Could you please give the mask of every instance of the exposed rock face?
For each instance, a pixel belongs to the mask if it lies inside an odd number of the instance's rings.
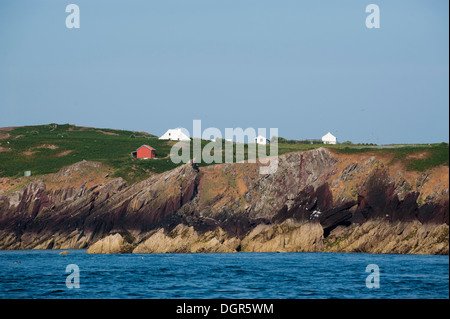
[[[196,171],[189,165],[185,165],[167,173],[151,177],[143,182],[127,187],[125,181],[120,178],[110,180],[98,185],[88,187],[84,184],[75,186],[71,185],[66,188],[47,191],[43,182],[39,181],[31,183],[21,192],[13,194],[7,197],[0,197],[0,247],[4,249],[29,249],[34,248],[53,249],[83,248],[110,234],[116,233],[129,233],[144,234],[154,228],[172,224],[176,225],[182,220],[174,214],[180,207],[194,196],[195,188]],[[89,170],[94,167],[87,161],[81,169]],[[60,173],[55,174],[55,178],[59,177]]]
[[[253,252],[312,252],[323,251],[323,229],[319,223],[314,223],[308,222],[302,223],[298,223],[288,220],[280,224],[268,225],[259,225],[252,230],[242,241],[241,246],[242,251]]]
[[[194,230],[194,227],[180,224],[169,233],[165,234],[164,229],[161,228],[147,239],[138,245],[133,251],[135,253],[223,253],[236,252],[239,246],[240,241],[236,237],[231,238],[220,228],[218,228],[214,231],[209,231],[203,234],[200,234]]]
[[[133,246],[126,242],[121,235],[117,233],[118,234],[108,236],[96,242],[88,248],[87,253],[92,254],[100,254],[98,253],[107,254],[128,253],[132,252]]]
[[[369,154],[345,155],[331,152],[325,148],[310,151],[286,154],[279,157],[279,167],[273,175],[259,175],[259,165],[248,163],[214,165],[199,169],[190,163],[129,186],[120,178],[106,178],[106,168],[99,163],[81,162],[25,185],[21,191],[11,192],[0,191],[0,249],[52,249],[89,248],[88,253],[216,252],[255,251],[325,251],[448,254],[449,192],[448,167],[439,167],[423,173],[409,172],[400,167],[389,165],[390,159],[376,157]]]
[[[367,252],[372,253],[421,254],[448,254],[449,232],[449,227],[445,224],[438,225],[433,223],[422,224],[418,221],[400,222],[385,222],[377,220],[371,220],[361,225],[353,225],[347,228],[341,227],[332,232],[326,239],[325,250],[331,252]]]

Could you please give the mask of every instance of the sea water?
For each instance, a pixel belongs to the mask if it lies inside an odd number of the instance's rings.
[[[344,298],[368,299],[375,298],[403,299],[416,298],[449,298],[449,257],[424,255],[391,255],[323,253],[246,253],[222,254],[120,254],[90,255],[84,250],[69,250],[67,255],[60,255],[61,250],[29,250],[25,251],[0,251],[0,299],[45,298],[74,298],[193,299],[269,299]],[[368,265],[377,266],[378,273],[368,270]],[[375,286],[375,274],[378,281]]]

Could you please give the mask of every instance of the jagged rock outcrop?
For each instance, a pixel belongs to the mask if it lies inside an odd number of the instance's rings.
[[[132,253],[133,247],[129,242],[128,244],[120,234],[116,233],[116,234],[108,236],[96,242],[87,249],[88,254],[107,254],[128,253]]]
[[[302,251],[325,251],[448,254],[449,193],[448,166],[437,167],[426,172],[412,172],[390,163],[391,159],[369,154],[342,154],[321,148],[310,151],[286,154],[279,157],[278,168],[273,174],[261,175],[257,163],[222,164],[198,168],[191,162],[164,173],[150,176],[144,181],[128,186],[122,178],[109,178],[108,168],[101,164],[83,161],[24,185],[22,191],[0,191],[0,249],[55,249],[88,248],[90,253],[138,252],[143,253],[166,252]]]
[[[302,223],[295,222],[291,220],[288,220],[280,224],[268,225],[259,225],[252,230],[241,242],[241,250],[248,252],[317,252],[323,250],[323,229],[319,223],[306,222]]]
[[[377,220],[371,220],[361,225],[354,224],[349,227],[339,227],[328,236],[325,242],[325,251],[334,252],[365,252],[377,254],[379,253],[412,254],[444,254],[448,255],[449,231],[449,225],[429,223],[423,224],[416,220],[404,222],[400,221],[393,222],[389,222]]]
[[[236,252],[239,247],[240,240],[234,237],[230,238],[221,228],[201,234],[194,230],[193,226],[188,227],[188,226],[181,224],[173,229],[170,233],[166,234],[162,228],[157,231],[137,246],[133,251],[133,253],[225,253]]]

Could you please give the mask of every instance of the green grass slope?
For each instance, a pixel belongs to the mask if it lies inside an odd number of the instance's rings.
[[[23,175],[24,171],[31,170],[33,175],[38,175],[52,173],[65,166],[84,160],[102,162],[112,167],[115,171],[115,175],[125,177],[128,181],[139,180],[141,176],[152,172],[159,173],[176,167],[168,157],[171,147],[171,142],[159,140],[154,136],[147,133],[141,133],[118,130],[76,127],[72,125],[58,125],[52,124],[48,125],[20,127],[7,132],[11,136],[0,140],[3,150],[0,154],[0,176],[18,177]],[[158,159],[144,161],[132,159],[131,153],[144,144],[148,144],[157,150]]]
[[[111,167],[114,171],[114,176],[124,178],[130,183],[139,181],[154,173],[160,173],[174,168],[181,164],[174,164],[169,157],[170,151],[175,142],[159,140],[156,136],[147,133],[119,130],[79,127],[68,124],[61,125],[50,124],[46,125],[19,127],[7,130],[0,130],[0,177],[19,177],[29,170],[34,175],[53,173],[65,166],[84,160],[101,162]],[[440,165],[449,165],[449,147],[447,143],[409,146],[401,145],[386,148],[382,148],[354,145],[338,145],[278,143],[278,151],[280,155],[284,153],[302,151],[320,147],[328,147],[343,153],[369,152],[394,152],[394,160],[404,161],[408,169],[422,171]],[[158,159],[146,160],[136,160],[130,154],[143,144],[148,144],[157,150]],[[413,154],[420,154],[424,152],[428,153],[426,157],[407,156]],[[244,145],[245,156],[247,160],[249,151],[248,145]],[[201,141],[202,149],[210,141]],[[224,162],[225,142],[223,145],[222,157]],[[236,145],[234,145],[233,154],[236,160]],[[270,154],[267,146],[266,154]],[[203,161],[200,166],[207,165]],[[191,159],[193,148],[191,146]]]

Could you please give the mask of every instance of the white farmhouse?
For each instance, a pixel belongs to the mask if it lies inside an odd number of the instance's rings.
[[[170,129],[160,137],[158,138],[161,140],[184,141],[190,141],[190,138],[184,133],[183,133],[181,128],[177,128],[175,129]]]
[[[259,135],[261,136],[257,136],[255,139],[255,143],[260,144],[266,144],[270,143],[270,140],[269,140],[263,136]]]
[[[322,140],[324,144],[337,144],[337,138],[334,136],[329,132],[327,134],[322,137]]]

